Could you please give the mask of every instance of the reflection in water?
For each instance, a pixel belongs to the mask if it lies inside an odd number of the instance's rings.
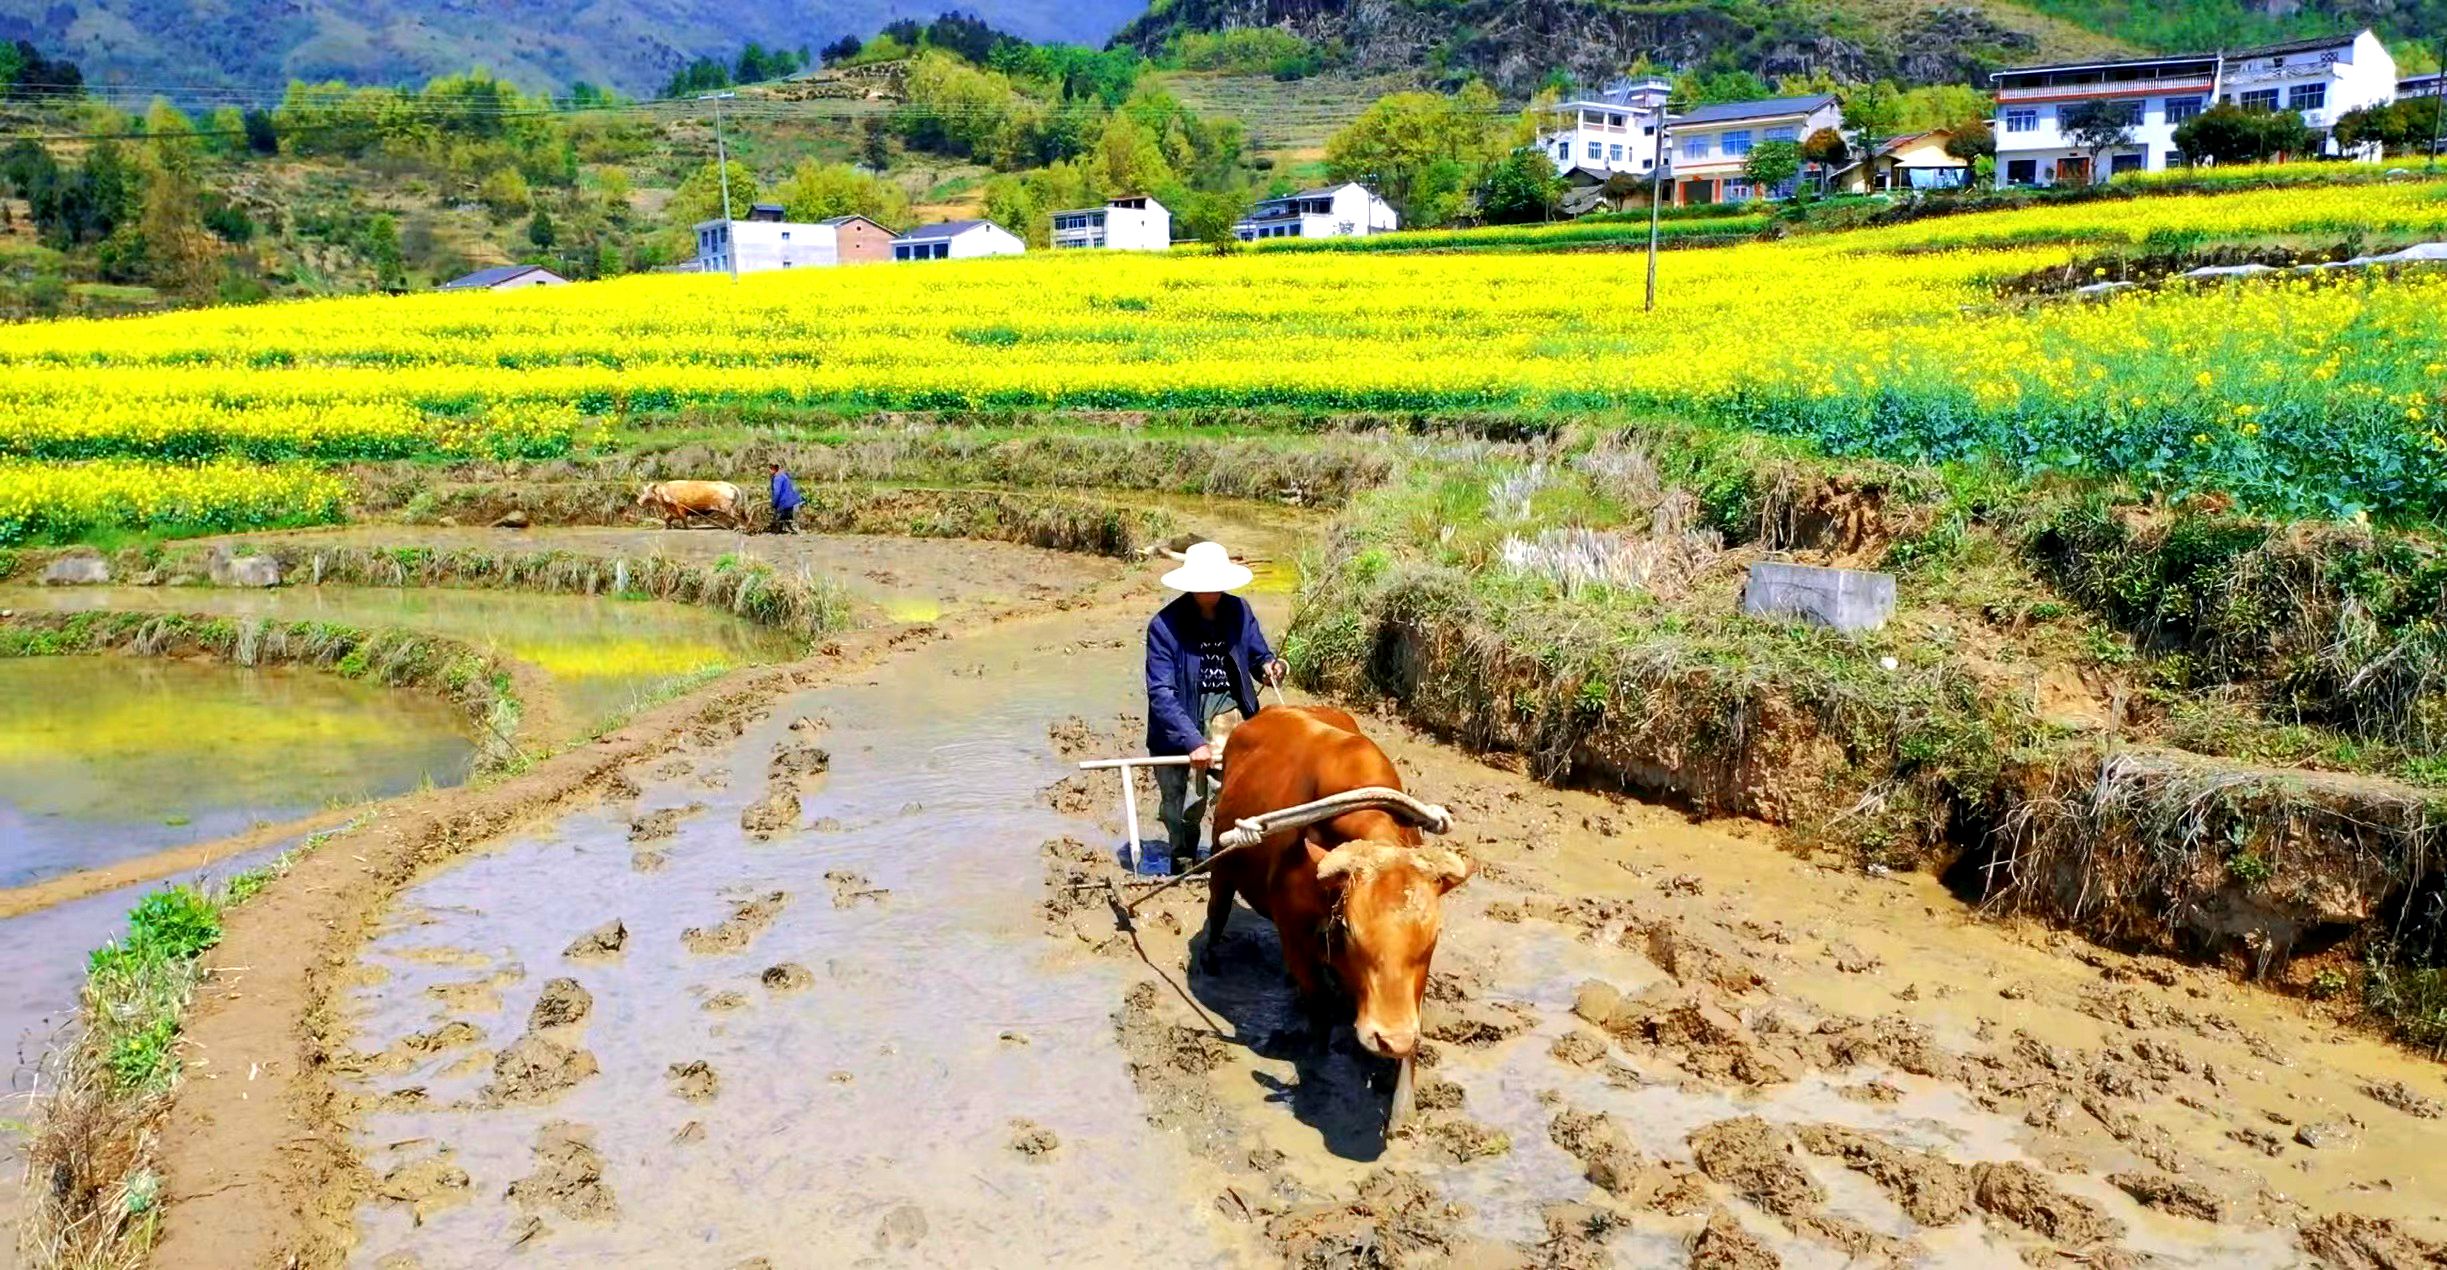
[[[1074,628],[1023,623],[899,662],[879,683],[794,695],[728,748],[726,788],[646,780],[639,811],[699,802],[653,873],[631,869],[626,814],[582,811],[413,886],[364,960],[386,972],[355,995],[367,1051],[435,1026],[438,987],[512,973],[497,1008],[462,1010],[495,1050],[517,1038],[547,977],[572,975],[594,999],[581,1038],[601,1069],[548,1106],[439,1110],[477,1094],[490,1069],[453,1069],[466,1051],[443,1053],[361,1087],[376,1097],[406,1084],[425,1087],[431,1107],[372,1115],[360,1139],[377,1174],[447,1145],[478,1199],[412,1222],[396,1204],[360,1210],[360,1265],[407,1251],[429,1266],[499,1264],[517,1221],[504,1189],[537,1169],[533,1145],[544,1123],[560,1119],[591,1129],[620,1212],[610,1223],[547,1220],[551,1233],[517,1250],[534,1265],[664,1264],[681,1247],[689,1264],[850,1264],[873,1252],[885,1265],[1248,1264],[1172,1141],[1146,1124],[1110,1019],[1136,963],[1049,961],[1038,918],[1045,840],[1078,828],[1046,808],[1038,793],[1066,771],[1045,745],[1046,722],[1090,700],[1127,701],[1127,657],[1114,656],[1083,682]],[[832,771],[805,791],[804,830],[763,844],[745,841],[737,823],[790,719],[824,717]],[[735,899],[777,889],[792,895],[772,926],[735,955],[699,955],[683,947],[682,930],[716,922]],[[575,935],[616,917],[627,925],[626,950],[614,961],[570,962],[560,955]],[[666,1070],[698,1059],[719,1073],[719,1094],[705,1103],[675,1097]],[[1035,1162],[1010,1148],[1015,1116],[1058,1134],[1058,1152]],[[889,895],[836,909],[824,874],[851,870]],[[759,975],[780,962],[806,966],[810,987],[775,991]],[[725,992],[736,1008],[706,1008]]]
[[[621,713],[662,683],[719,667],[787,659],[796,653],[790,638],[725,613],[669,602],[460,589],[321,586],[254,590],[216,588],[109,586],[82,588],[0,588],[0,609],[47,610],[131,609],[204,613],[285,621],[318,620],[361,626],[399,626],[447,636],[535,665],[553,680],[574,721],[592,723]]]
[[[9,886],[245,831],[256,823],[290,819],[338,801],[395,795],[427,783],[454,783],[466,775],[475,751],[462,716],[441,699],[307,670],[267,669],[110,657],[63,657],[0,661],[0,886]]]

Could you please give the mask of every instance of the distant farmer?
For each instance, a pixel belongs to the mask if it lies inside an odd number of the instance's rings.
[[[1219,716],[1235,711],[1244,719],[1259,712],[1256,682],[1280,682],[1287,667],[1274,656],[1249,605],[1229,592],[1250,583],[1253,575],[1215,542],[1190,544],[1180,566],[1161,577],[1164,587],[1186,593],[1166,605],[1149,624],[1146,643],[1149,752],[1154,755],[1188,755],[1190,765],[1155,768],[1162,796],[1161,810],[1176,871],[1194,863],[1212,789],[1210,727]]]
[[[773,511],[773,521],[771,532],[779,534],[795,534],[794,514],[802,501],[793,481],[778,460],[770,463],[770,500]]]

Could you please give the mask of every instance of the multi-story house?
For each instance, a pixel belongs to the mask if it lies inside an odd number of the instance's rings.
[[[2215,103],[2302,114],[2326,154],[2337,152],[2330,133],[2337,118],[2347,111],[2392,100],[2397,87],[2395,62],[2371,31],[2352,36],[2300,41],[2235,51],[2019,68],[1993,73],[1997,179],[2002,186],[2098,182],[2127,171],[2159,171],[2181,162],[2174,140],[2175,129]],[[2105,102],[2122,112],[2128,140],[2093,156],[2075,144],[2063,124],[2067,113],[2089,102]]]
[[[1671,80],[1653,78],[1619,81],[1598,95],[1559,103],[1551,111],[1562,126],[1539,137],[1538,145],[1553,161],[1559,174],[1579,169],[1602,177],[1620,172],[1648,175],[1656,163],[1659,125],[1673,87]]]
[[[786,211],[780,204],[754,204],[747,220],[711,220],[696,225],[698,272],[757,272],[885,259],[893,236],[890,230],[865,216],[849,215],[816,222],[792,222],[785,219]]]
[[[1171,214],[1159,201],[1144,195],[1129,195],[1111,199],[1104,207],[1059,211],[1051,214],[1052,248],[1103,248],[1127,250],[1167,250],[1171,244]]]
[[[1799,143],[1822,128],[1841,128],[1842,106],[1834,95],[1819,94],[1700,106],[1667,120],[1668,169],[1676,205],[1748,201],[1754,198],[1780,199],[1792,195],[1793,181],[1765,190],[1754,189],[1745,171],[1752,151],[1762,142],[1779,141]]]
[[[1244,242],[1282,237],[1319,238],[1369,235],[1399,229],[1399,215],[1385,200],[1357,182],[1319,188],[1259,202],[1234,228],[1235,235]]]

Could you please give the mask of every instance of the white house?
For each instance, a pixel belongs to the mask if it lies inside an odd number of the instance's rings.
[[[2000,185],[2042,185],[2099,181],[2127,171],[2160,171],[2180,163],[2174,140],[2175,129],[2216,102],[2252,109],[2299,111],[2327,153],[2336,153],[2328,133],[2341,113],[2392,100],[2397,86],[2395,62],[2371,31],[2352,36],[2290,42],[2220,54],[2194,54],[2010,69],[1993,73],[1997,178]],[[2063,114],[2086,102],[2108,102],[2125,113],[2129,142],[2101,153],[2099,165],[2074,145],[2062,127]]]
[[[1781,141],[1798,144],[1820,129],[1841,127],[1842,113],[1839,100],[1829,93],[1700,106],[1667,120],[1667,167],[1676,205],[1742,202],[1757,198],[1780,199],[1792,195],[1794,181],[1768,190],[1756,190],[1744,172],[1752,152],[1760,143]]]
[[[1338,186],[1313,189],[1257,203],[1249,215],[1234,225],[1234,234],[1244,242],[1286,237],[1321,238],[1370,235],[1399,229],[1399,215],[1385,200],[1358,183],[1347,183]]]
[[[1103,248],[1130,250],[1166,250],[1171,244],[1171,213],[1158,201],[1146,195],[1129,195],[1111,199],[1104,207],[1060,211],[1052,214],[1052,248]]]
[[[534,265],[510,265],[477,270],[440,285],[437,289],[445,291],[478,290],[504,291],[544,286],[566,285],[568,280],[543,267]]]
[[[2382,42],[2367,28],[2352,36],[2290,42],[2227,54],[2224,62],[2218,100],[2250,108],[2299,112],[2319,142],[2322,154],[2336,155],[2340,152],[2330,132],[2338,118],[2349,111],[2394,101],[2398,84],[2397,65]]]
[[[822,266],[883,258],[892,233],[865,216],[842,216],[818,222],[791,222],[780,204],[754,204],[747,220],[710,220],[696,225],[698,272],[731,272],[735,260],[738,273]]]
[[[990,221],[971,219],[921,226],[896,238],[892,245],[893,259],[897,261],[974,258],[1003,255],[1019,255],[1025,251],[1024,241]]]
[[[2443,84],[2447,84],[2447,72],[2405,77],[2399,80],[2395,96],[2400,99],[2437,96],[2441,94]]]
[[[1539,137],[1538,145],[1554,162],[1560,175],[1577,168],[1603,177],[1622,171],[1646,176],[1656,163],[1658,128],[1673,86],[1671,80],[1652,78],[1620,81],[1596,96],[1557,103],[1552,113],[1564,125]]]

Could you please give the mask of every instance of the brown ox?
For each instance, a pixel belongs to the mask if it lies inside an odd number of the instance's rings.
[[[1322,1044],[1334,1019],[1324,1014],[1336,986],[1352,1000],[1354,1034],[1362,1048],[1380,1057],[1407,1061],[1420,1040],[1420,1009],[1440,928],[1442,896],[1468,878],[1471,864],[1453,850],[1422,845],[1421,830],[1388,812],[1368,809],[1269,837],[1259,844],[1220,856],[1214,868],[1200,967],[1210,973],[1235,894],[1276,926],[1286,964],[1312,1028],[1311,1044]],[[1279,707],[1262,711],[1232,731],[1216,820],[1217,827],[1366,786],[1402,788],[1395,766],[1347,713],[1337,709]]]
[[[741,495],[738,486],[729,482],[709,481],[663,481],[645,486],[636,503],[662,519],[667,526],[675,527],[697,518],[710,518],[736,527],[741,524]]]

